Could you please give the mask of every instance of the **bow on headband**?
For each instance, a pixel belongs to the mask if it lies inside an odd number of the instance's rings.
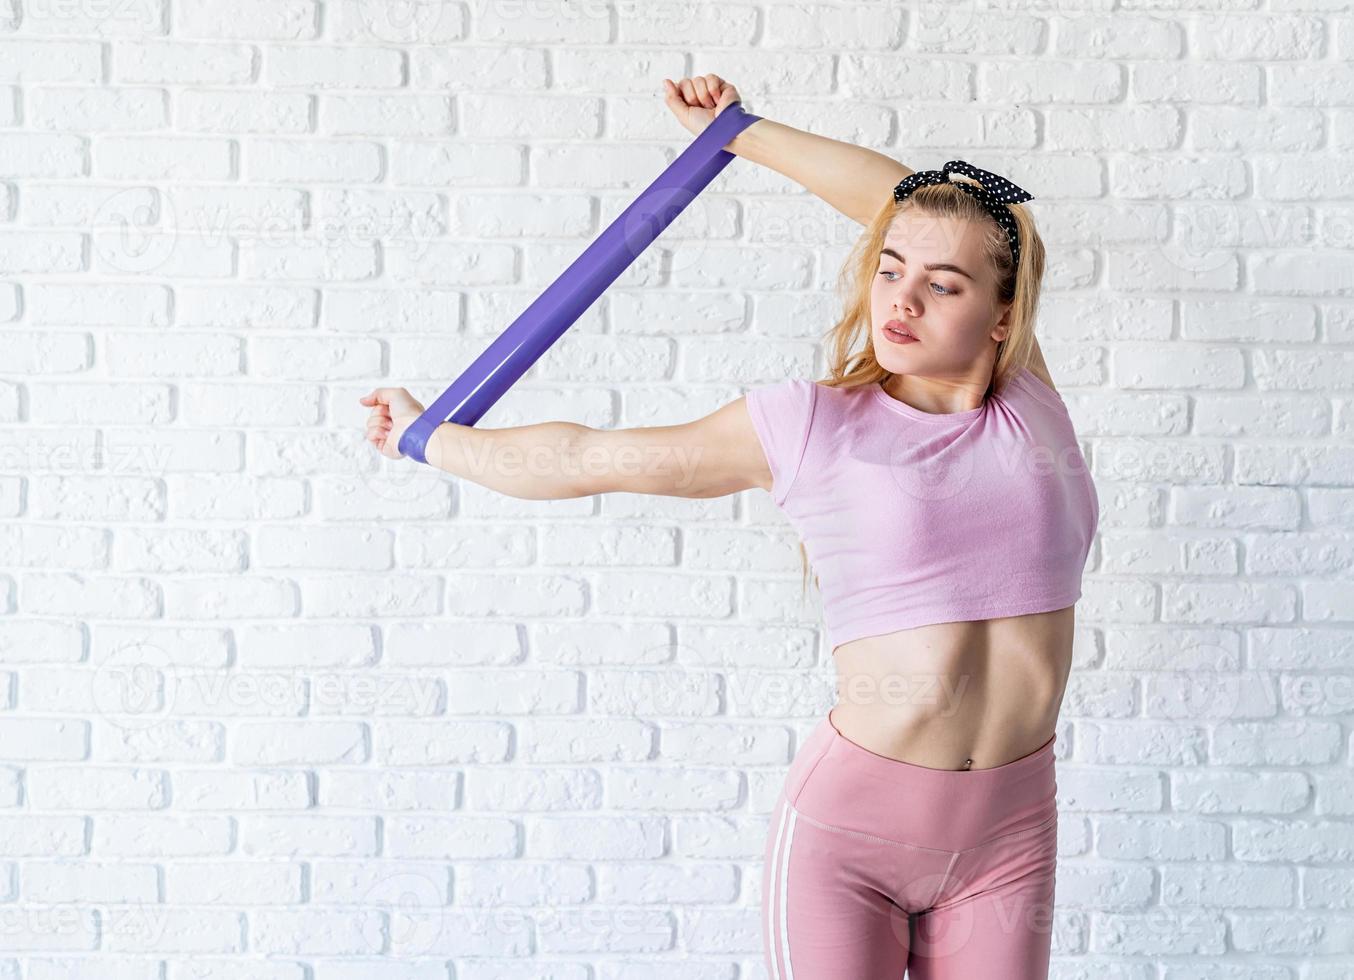
[[[914,172],[899,182],[893,190],[894,201],[901,202],[920,186],[944,183],[950,183],[962,189],[978,200],[1007,233],[1014,264],[1019,265],[1019,242],[1016,222],[1006,204],[1021,203],[1033,199],[1033,195],[1001,177],[973,166],[962,160],[953,160],[944,164],[943,169]],[[964,181],[950,181],[949,175],[953,171],[978,180],[981,186],[976,186]]]

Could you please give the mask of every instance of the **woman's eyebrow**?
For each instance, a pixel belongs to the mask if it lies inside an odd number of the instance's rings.
[[[948,263],[929,263],[922,267],[928,271],[951,271],[962,275],[972,280],[974,278],[963,269],[955,265]],[[905,259],[898,253],[892,249],[886,247],[881,250],[881,255],[888,255],[905,264]]]

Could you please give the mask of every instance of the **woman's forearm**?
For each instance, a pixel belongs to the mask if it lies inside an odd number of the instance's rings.
[[[586,426],[571,422],[551,421],[536,424],[487,430],[445,421],[434,430],[424,451],[428,464],[458,477],[471,480],[491,490],[522,499],[560,499],[583,496],[575,451],[578,435],[587,431]]]
[[[769,167],[803,186],[837,210],[861,224],[867,224],[888,201],[893,187],[913,171],[888,156],[860,146],[807,132],[762,117],[744,129],[724,148],[738,156]]]

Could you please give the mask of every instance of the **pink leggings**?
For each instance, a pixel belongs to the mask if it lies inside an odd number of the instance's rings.
[[[975,770],[934,769],[887,758],[850,741],[837,730],[829,712],[797,752],[772,816],[763,872],[762,932],[770,980],[902,980],[905,971],[909,980],[1045,980],[1049,968],[1057,843],[1053,737],[1035,752],[999,767]]]

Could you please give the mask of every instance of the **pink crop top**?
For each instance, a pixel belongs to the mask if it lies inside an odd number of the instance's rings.
[[[846,389],[795,378],[747,391],[746,404],[773,475],[772,498],[801,536],[820,587],[830,650],[855,639],[931,624],[1014,616],[1065,608],[1080,598],[1082,574],[1098,524],[1099,500],[1063,398],[1024,367],[976,409],[944,414],[926,413],[892,397],[878,383]]]

